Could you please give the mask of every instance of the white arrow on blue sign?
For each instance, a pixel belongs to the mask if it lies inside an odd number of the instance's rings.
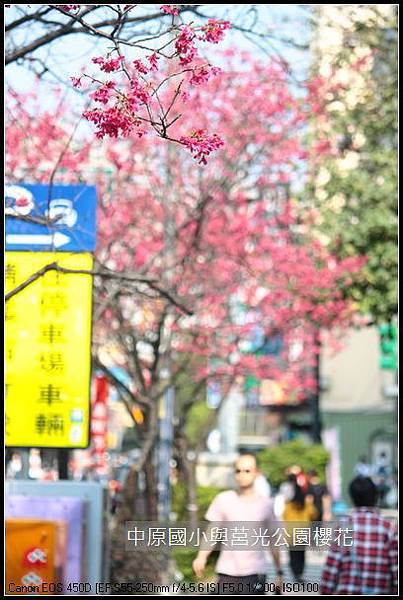
[[[70,242],[70,238],[66,235],[57,231],[53,234],[36,235],[28,234],[6,234],[6,244],[21,247],[21,245],[28,246],[40,246],[42,250],[43,246],[54,246],[56,249]]]
[[[70,252],[86,252],[95,250],[96,238],[96,206],[97,200],[95,187],[82,185],[56,185],[50,186],[43,184],[27,184],[23,183],[16,185],[5,185],[6,250],[48,251],[55,249]],[[49,219],[49,223],[41,224],[29,221],[29,217]]]

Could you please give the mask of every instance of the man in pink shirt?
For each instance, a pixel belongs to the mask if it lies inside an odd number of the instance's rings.
[[[256,457],[251,454],[244,454],[239,457],[235,465],[235,477],[237,485],[237,490],[224,491],[218,494],[211,504],[205,516],[209,522],[238,522],[241,527],[249,522],[264,523],[268,526],[274,521],[270,498],[258,495],[254,487],[255,480],[259,473]],[[216,568],[218,579],[219,594],[264,594],[265,577],[268,568],[265,548],[260,548],[244,550],[229,550],[224,548],[220,553]],[[193,569],[197,577],[202,577],[209,556],[214,548],[207,550],[200,550],[193,564]],[[282,575],[279,552],[276,548],[270,547],[277,571],[276,586],[281,589],[281,579]]]

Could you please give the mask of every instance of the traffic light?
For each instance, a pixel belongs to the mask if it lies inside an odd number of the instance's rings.
[[[380,348],[381,352],[380,361],[380,368],[386,370],[397,370],[398,359],[397,356],[397,326],[392,324],[384,324],[379,327],[380,339]]]

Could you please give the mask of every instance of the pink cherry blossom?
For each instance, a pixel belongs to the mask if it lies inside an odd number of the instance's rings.
[[[114,138],[121,136],[126,137],[132,132],[135,127],[139,127],[141,123],[131,115],[116,107],[113,107],[105,109],[94,109],[83,112],[83,117],[97,126],[96,137],[101,139],[107,136]]]
[[[191,63],[198,55],[198,53],[194,43],[196,37],[193,29],[189,26],[185,25],[180,28],[180,33],[177,38],[175,42],[175,47],[178,54],[180,58],[180,64],[185,66]]]
[[[228,21],[213,19],[209,19],[206,25],[201,28],[204,33],[200,38],[201,40],[216,44],[220,42],[224,38],[226,30],[230,29],[231,25]]]
[[[137,71],[142,74],[146,74],[150,71],[149,70],[144,64],[141,60],[134,60],[133,63]]]
[[[147,57],[150,63],[151,69],[151,71],[157,71],[158,69],[158,65],[157,61],[159,60],[159,57],[155,52]]]
[[[170,14],[175,16],[179,15],[179,10],[177,7],[177,5],[161,5],[160,8],[160,10],[167,14]]]
[[[217,67],[213,67],[209,65],[202,65],[204,66],[197,67],[193,70],[192,74],[188,82],[192,85],[199,85],[208,82],[211,76],[218,75],[221,71],[221,69]]]
[[[77,78],[72,76],[71,78],[70,76],[71,82],[72,80],[73,87],[77,88],[81,87],[81,77]]]
[[[116,86],[115,82],[111,81],[107,81],[94,92],[89,96],[93,99],[98,102],[105,104],[109,101]]]
[[[96,57],[92,59],[92,63],[100,65],[101,70],[108,73],[112,72],[117,71],[121,68],[121,64],[124,60],[124,56],[117,56],[119,57],[106,59],[103,57]]]
[[[56,7],[61,9],[67,12],[74,11],[80,9],[81,5],[55,5]]]
[[[195,159],[199,159],[199,164],[207,164],[207,160],[206,157],[213,151],[217,150],[223,146],[224,142],[217,134],[209,135],[208,136],[204,130],[198,130],[193,132],[190,136],[180,136],[180,142],[187,147],[194,156]]]

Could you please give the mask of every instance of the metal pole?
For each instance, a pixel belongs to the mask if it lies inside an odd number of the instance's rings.
[[[174,392],[174,387],[170,386],[161,398],[160,411],[160,417],[158,422],[159,432],[158,448],[155,454],[157,462],[158,502],[158,516],[160,520],[169,520],[171,511],[170,468],[172,456],[173,436]],[[166,193],[164,235],[164,242],[166,254],[166,264],[165,275],[168,283],[172,276],[171,270],[175,265],[174,256],[176,236],[176,222],[174,217],[175,199],[172,195],[174,188],[170,166],[170,161],[172,154],[171,147],[166,148],[168,160],[166,174]],[[167,381],[172,377],[171,341],[169,329],[170,313],[166,317],[162,332],[162,341],[160,345],[160,351],[163,355],[161,363],[160,378]]]
[[[171,386],[165,393],[161,401],[161,411],[159,421],[159,440],[157,456],[158,460],[157,466],[158,470],[158,510],[159,520],[166,521],[170,519],[171,505],[170,467],[172,456],[173,432],[173,417],[174,395],[174,390]]]
[[[57,452],[57,462],[58,466],[59,480],[68,480],[68,467],[69,451],[66,449],[59,449]]]
[[[30,448],[27,448],[20,450],[21,460],[22,467],[18,478],[21,479],[28,479],[29,477],[29,462]]]
[[[321,443],[321,433],[322,427],[320,407],[320,353],[321,349],[320,330],[317,328],[315,332],[314,343],[317,350],[315,365],[315,374],[314,372],[316,386],[315,393],[311,398],[312,438],[315,443]]]

